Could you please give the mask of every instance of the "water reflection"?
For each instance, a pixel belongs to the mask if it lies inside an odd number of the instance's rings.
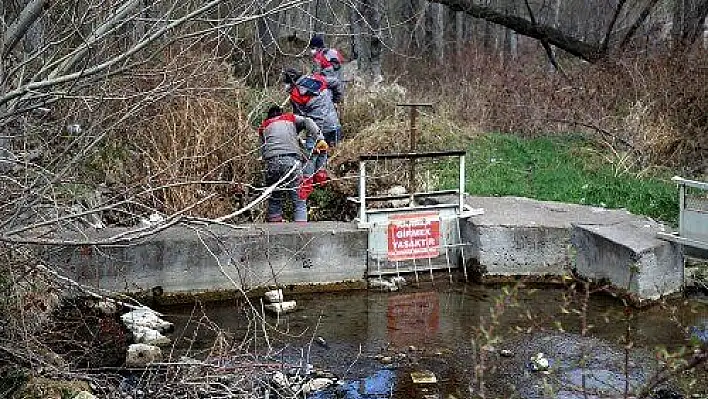
[[[278,326],[278,331],[268,331],[268,343],[275,348],[288,348],[280,352],[286,362],[297,362],[305,353],[309,363],[332,372],[344,381],[335,391],[321,392],[315,398],[370,398],[387,397],[406,398],[421,394],[410,383],[410,372],[420,369],[429,369],[439,377],[441,394],[468,397],[467,382],[474,370],[472,342],[478,337],[480,326],[490,326],[491,310],[497,308],[497,299],[505,295],[502,288],[457,284],[439,284],[438,286],[407,287],[402,293],[388,293],[368,291],[288,296],[298,302],[298,311],[278,318],[268,316],[268,322]],[[625,308],[620,300],[609,296],[593,295],[587,305],[587,320],[589,335],[614,343],[620,342],[629,331],[634,345],[650,349],[660,345],[675,349],[688,344],[690,332],[703,332],[708,318],[708,306],[689,301],[679,301],[643,309]],[[557,331],[559,327],[568,332],[579,332],[581,327],[579,295],[560,288],[544,288],[536,290],[523,289],[507,299],[503,312],[496,312],[495,333],[503,339],[497,346],[504,349],[504,340],[531,331]],[[169,320],[175,322],[182,339],[177,336],[175,352],[205,348],[213,343],[214,333],[203,327],[195,330],[195,324],[185,322],[207,316],[211,325],[216,325],[237,337],[248,334],[254,337],[253,341],[263,343],[260,332],[234,303],[210,304],[196,310],[192,307],[161,309]],[[615,382],[615,375],[599,372],[597,380]],[[328,345],[310,345],[315,336],[322,336]],[[573,383],[578,376],[570,374],[566,378]],[[701,330],[690,330],[690,326],[700,326]]]
[[[347,381],[333,388],[315,393],[307,397],[313,399],[370,399],[391,398],[396,380],[396,373],[392,370],[386,369],[382,369],[360,380]]]

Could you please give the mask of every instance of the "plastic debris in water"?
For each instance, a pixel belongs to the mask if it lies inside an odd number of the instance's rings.
[[[549,368],[550,364],[549,360],[545,356],[543,353],[540,352],[531,357],[529,365],[529,368],[533,371],[547,372]]]
[[[317,336],[314,341],[317,344],[322,347],[326,349],[329,349],[329,345],[328,344],[324,338],[320,336]]]
[[[437,383],[437,379],[435,375],[432,371],[426,370],[416,371],[411,373],[411,377],[414,384],[432,384]]]

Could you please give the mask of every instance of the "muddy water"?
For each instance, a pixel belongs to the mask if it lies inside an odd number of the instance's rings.
[[[521,354],[522,348],[505,346],[505,342],[519,342],[518,337],[557,333],[561,330],[578,334],[584,322],[588,327],[588,335],[613,344],[628,336],[636,347],[651,350],[660,345],[675,350],[689,344],[687,331],[691,326],[708,324],[708,306],[698,302],[681,300],[640,310],[624,307],[619,299],[605,295],[592,295],[587,305],[586,320],[580,317],[583,296],[562,288],[521,289],[515,293],[508,287],[488,287],[465,284],[438,283],[434,286],[428,283],[417,287],[406,286],[401,292],[389,293],[370,291],[286,296],[286,300],[297,300],[298,311],[278,318],[267,315],[270,328],[244,315],[243,304],[224,303],[162,309],[167,319],[177,324],[172,338],[176,340],[175,355],[206,356],[212,347],[217,327],[250,352],[268,356],[292,367],[304,363],[329,371],[345,381],[338,393],[322,393],[319,397],[375,398],[380,397],[408,398],[419,397],[471,397],[469,388],[476,364],[476,344],[485,343],[480,325],[502,340],[490,345],[497,354],[503,349]],[[427,385],[411,384],[411,373],[423,370],[432,371],[438,383]],[[487,381],[494,392],[504,392],[509,381]],[[490,309],[494,309],[496,323],[491,321]]]

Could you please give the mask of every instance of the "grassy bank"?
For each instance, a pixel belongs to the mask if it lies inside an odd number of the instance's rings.
[[[628,158],[579,137],[556,136],[525,139],[510,135],[490,134],[473,139],[468,148],[467,175],[466,191],[472,195],[495,196],[520,196],[538,199],[599,206],[610,208],[625,208],[633,213],[645,215],[665,222],[676,223],[678,214],[678,198],[675,186],[668,180],[668,176],[647,176],[627,166]],[[456,168],[449,168],[450,172],[445,174],[444,185],[449,188],[456,184]]]

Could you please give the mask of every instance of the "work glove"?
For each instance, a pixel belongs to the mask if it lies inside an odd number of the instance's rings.
[[[319,186],[324,187],[329,179],[329,177],[327,171],[323,168],[319,170],[318,170],[313,177],[313,182]]]
[[[321,153],[319,154],[325,153],[327,152],[329,147],[326,141],[324,140],[318,140],[315,147],[316,153]]]
[[[300,181],[298,186],[297,193],[299,200],[307,200],[309,196],[314,190],[313,180],[313,176],[303,176]]]

